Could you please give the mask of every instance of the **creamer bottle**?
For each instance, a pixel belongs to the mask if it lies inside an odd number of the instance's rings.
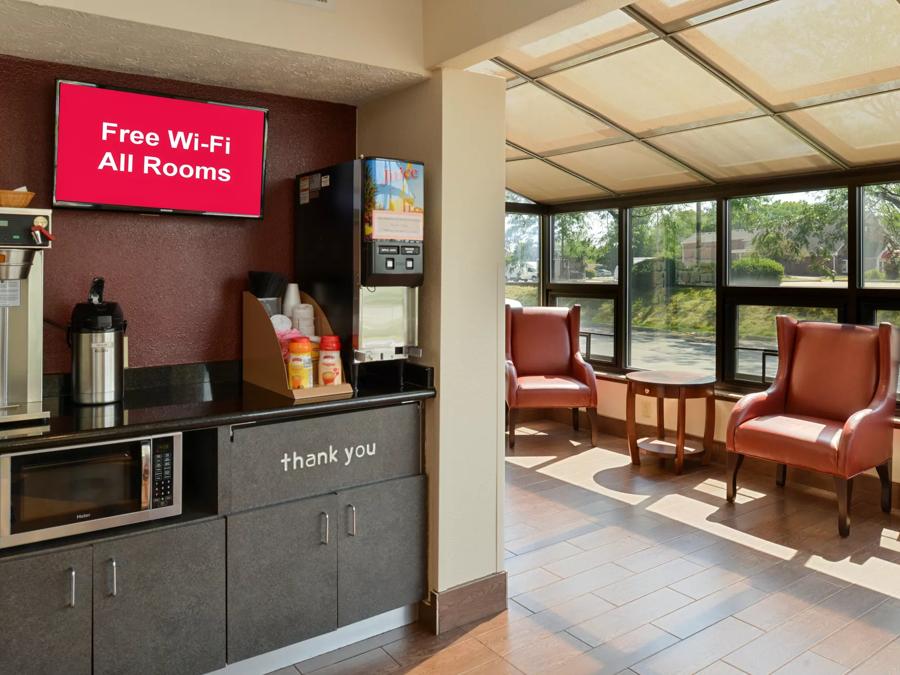
[[[301,338],[292,338],[289,344],[289,351],[288,372],[291,389],[310,388],[313,386],[311,350],[311,342],[307,337]]]
[[[320,385],[333,385],[342,383],[342,368],[339,337],[331,335],[321,337],[319,362],[318,365],[318,381]]]

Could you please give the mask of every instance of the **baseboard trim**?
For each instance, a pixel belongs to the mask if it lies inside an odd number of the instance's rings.
[[[442,592],[432,591],[427,602],[422,603],[419,614],[419,622],[437,636],[459,626],[484,618],[495,615],[505,610],[507,606],[507,574],[505,570],[491,575],[459,585]]]

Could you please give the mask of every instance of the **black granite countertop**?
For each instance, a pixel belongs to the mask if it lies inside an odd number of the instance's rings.
[[[66,397],[45,398],[43,407],[51,413],[49,425],[31,435],[0,440],[0,454],[45,447],[85,443],[113,438],[183,431],[227,425],[275,421],[379,407],[435,397],[435,388],[421,384],[379,384],[362,388],[351,398],[346,399],[294,404],[291,400],[252,385],[233,381],[174,382],[166,385],[127,390],[122,403],[103,406],[79,406]]]

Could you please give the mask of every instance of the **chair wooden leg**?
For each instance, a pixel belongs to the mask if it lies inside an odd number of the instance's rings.
[[[599,434],[599,421],[597,411],[595,407],[588,406],[587,411],[591,435],[591,442],[593,446],[597,446],[599,442],[598,436]]]
[[[737,488],[736,484],[737,476],[744,459],[742,454],[731,452],[727,452],[726,458],[727,468],[727,502],[734,503]]]
[[[890,513],[892,508],[892,459],[876,467],[881,483],[882,490],[881,503],[882,512]]]
[[[778,464],[776,472],[776,484],[780,487],[784,487],[786,483],[787,465],[785,464]]]
[[[572,426],[574,431],[577,432],[579,431],[579,408],[572,408]]]
[[[835,475],[834,480],[838,503],[838,529],[841,537],[847,537],[850,532],[850,509],[852,498],[852,479],[848,479],[836,476]]]
[[[512,451],[515,447],[516,408],[509,408],[507,418],[508,416],[508,439],[509,449]]]

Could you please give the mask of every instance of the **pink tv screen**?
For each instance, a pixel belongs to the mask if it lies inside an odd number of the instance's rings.
[[[247,107],[154,95],[61,80],[57,84],[57,113],[54,206],[61,206],[202,214],[254,218],[262,217],[267,121],[267,109]]]

